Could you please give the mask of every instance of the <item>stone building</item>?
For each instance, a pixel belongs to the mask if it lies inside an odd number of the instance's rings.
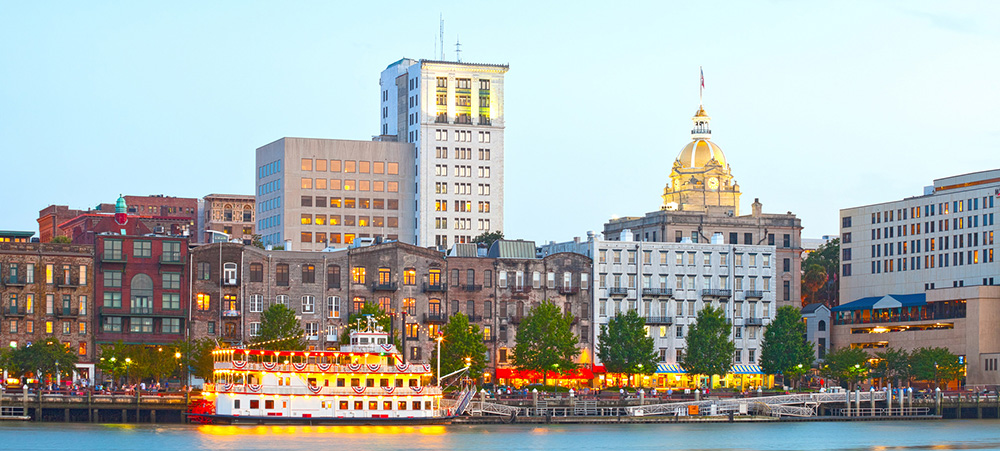
[[[624,217],[610,220],[604,227],[604,236],[612,240],[617,239],[624,230],[631,230],[637,241],[660,242],[679,242],[686,237],[693,243],[708,242],[712,236],[720,233],[727,244],[776,246],[777,268],[777,305],[801,306],[801,220],[790,212],[779,214],[763,213],[762,204],[755,198],[750,215],[740,215],[740,186],[736,181],[728,161],[719,146],[711,141],[710,118],[700,106],[693,119],[692,140],[680,152],[672,167],[668,182],[662,194],[663,203],[660,209],[638,217]]]
[[[200,242],[207,243],[215,242],[214,233],[219,232],[226,234],[231,239],[239,240],[247,244],[250,243],[255,232],[255,197],[250,195],[218,194],[209,194],[199,201],[199,231],[198,235]]]
[[[0,247],[0,289],[2,293],[2,304],[0,330],[0,342],[5,346],[18,347],[40,342],[48,338],[56,338],[78,355],[77,376],[90,379],[93,375],[95,351],[93,347],[94,327],[94,245],[50,243],[1,242]]]

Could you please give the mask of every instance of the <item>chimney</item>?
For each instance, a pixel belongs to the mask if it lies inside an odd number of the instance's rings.
[[[759,198],[755,198],[754,202],[752,205],[752,213],[753,217],[757,218],[761,217],[762,213],[762,205],[759,201]]]

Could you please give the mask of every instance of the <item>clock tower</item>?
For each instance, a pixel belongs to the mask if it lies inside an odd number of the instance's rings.
[[[682,149],[673,165],[668,184],[664,187],[662,210],[677,211],[696,211],[738,216],[740,191],[721,148],[711,141],[710,118],[701,105],[693,118],[692,141]]]

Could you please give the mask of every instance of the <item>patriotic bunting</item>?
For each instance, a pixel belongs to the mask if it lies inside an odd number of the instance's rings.
[[[365,365],[367,366],[369,372],[378,372],[381,368],[381,364],[369,364]]]
[[[353,391],[357,394],[359,395],[364,393],[365,392],[367,387],[362,387],[364,386],[360,387],[352,387]]]
[[[271,370],[275,369],[276,365],[277,365],[276,362],[263,362],[263,367],[267,370]]]

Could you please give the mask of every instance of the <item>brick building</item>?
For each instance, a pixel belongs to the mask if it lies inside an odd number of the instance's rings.
[[[49,243],[1,242],[0,247],[0,286],[2,290],[2,323],[0,327],[0,342],[7,346],[22,346],[54,337],[78,354],[77,376],[90,379],[94,371],[93,327],[94,291],[93,260],[94,246],[88,245]]]
[[[141,218],[146,226],[154,233],[176,235],[184,235],[193,234],[197,228],[197,220],[198,200],[193,198],[183,198],[160,195],[151,196],[123,196],[126,206],[126,213],[133,218]],[[104,217],[110,216],[115,213],[116,204],[101,203],[93,209],[75,210],[63,205],[51,205],[39,211],[39,237],[41,242],[49,242],[56,236],[66,236],[75,242],[82,242],[80,235],[91,233]]]
[[[254,228],[255,214],[255,197],[251,195],[211,194],[206,196],[199,202],[200,216],[198,239],[205,244],[213,242],[212,235],[216,232],[224,233],[233,239],[241,240],[245,243],[250,243],[255,232]]]

